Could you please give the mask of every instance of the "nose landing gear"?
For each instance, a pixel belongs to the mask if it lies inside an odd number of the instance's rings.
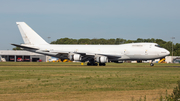
[[[155,60],[152,60],[151,64],[150,62],[150,66],[154,66],[153,61]]]
[[[154,66],[153,62],[152,64],[151,62],[150,66]]]

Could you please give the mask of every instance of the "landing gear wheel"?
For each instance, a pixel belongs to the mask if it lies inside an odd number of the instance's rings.
[[[90,63],[88,61],[87,66],[90,66]]]
[[[99,66],[106,66],[106,64],[104,63],[99,63]]]
[[[151,62],[150,66],[154,66],[153,62],[152,64]]]
[[[95,63],[88,62],[87,65],[88,66],[97,66],[99,64]]]

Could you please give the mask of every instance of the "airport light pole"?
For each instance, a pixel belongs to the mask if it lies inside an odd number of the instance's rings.
[[[172,37],[172,64],[173,62],[173,39],[175,39],[175,37]]]

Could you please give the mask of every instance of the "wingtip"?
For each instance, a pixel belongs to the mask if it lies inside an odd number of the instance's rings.
[[[16,22],[16,24],[24,23],[26,22]]]

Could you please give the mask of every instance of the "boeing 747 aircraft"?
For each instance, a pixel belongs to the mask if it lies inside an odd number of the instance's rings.
[[[43,39],[32,29],[24,22],[16,22],[16,24],[17,24],[23,39],[24,43],[20,45],[16,44],[11,44],[13,45],[21,48],[27,51],[33,52],[50,56],[56,57],[62,59],[69,59],[73,61],[85,62],[88,61],[87,65],[90,66],[90,65],[97,66],[99,63],[99,66],[105,66],[108,61],[109,63],[109,61],[118,63],[119,61],[130,60],[152,60],[152,61],[159,58],[163,58],[171,53],[167,50],[159,46],[158,44],[154,43],[133,43],[117,45],[62,45],[50,44],[48,43]],[[151,63],[150,65],[152,66],[155,64]]]

